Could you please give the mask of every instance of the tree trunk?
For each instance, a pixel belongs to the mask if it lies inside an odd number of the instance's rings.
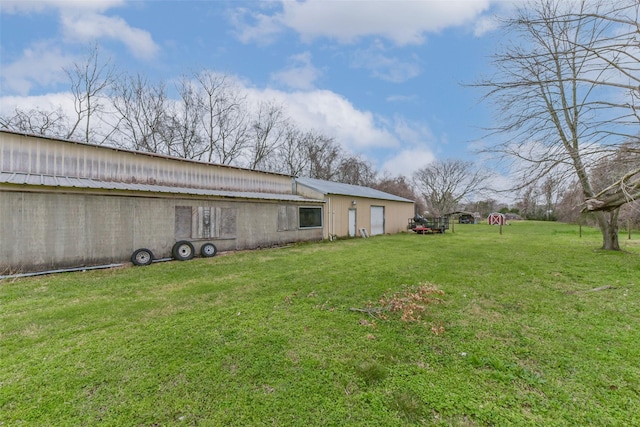
[[[603,237],[603,244],[602,249],[607,250],[620,250],[618,235],[618,216],[619,210],[615,209],[614,211],[608,212],[596,212],[596,218]]]

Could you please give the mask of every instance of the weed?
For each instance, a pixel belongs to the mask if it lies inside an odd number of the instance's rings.
[[[391,409],[396,411],[406,420],[413,423],[417,422],[425,417],[426,413],[424,404],[416,393],[411,390],[405,389],[400,390],[395,390],[391,393],[389,405]]]
[[[373,385],[383,380],[387,375],[387,371],[384,366],[377,361],[373,360],[369,360],[358,363],[355,367],[355,370],[358,376],[369,386]]]
[[[422,283],[415,287],[406,287],[403,291],[394,293],[390,296],[384,295],[379,299],[379,303],[383,309],[393,314],[400,314],[400,319],[404,322],[418,322],[422,320],[428,305],[442,302],[442,299],[438,297],[444,295],[443,291],[438,289],[433,285],[429,283]],[[436,329],[440,331],[441,327]]]

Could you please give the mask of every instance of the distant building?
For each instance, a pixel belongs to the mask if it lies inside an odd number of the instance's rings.
[[[489,214],[487,218],[487,221],[489,225],[506,225],[507,222],[506,217],[504,214],[496,212]]]
[[[308,178],[296,178],[297,194],[314,199],[321,199],[325,201],[324,221],[325,225],[324,238],[347,236],[355,237],[361,235],[363,230],[367,235],[392,234],[407,231],[407,220],[414,214],[414,201],[377,190],[367,187],[332,182]]]

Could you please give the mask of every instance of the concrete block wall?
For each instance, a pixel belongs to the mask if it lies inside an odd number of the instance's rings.
[[[186,239],[193,242],[197,254],[203,242],[212,241],[220,251],[249,249],[305,240],[322,240],[322,229],[302,229],[278,231],[278,203],[273,202],[212,200],[177,198],[160,198],[58,192],[0,191],[0,274],[9,274],[65,268],[128,262],[134,250],[144,247],[151,250],[156,258],[170,257],[172,247],[175,242],[175,206],[213,206],[237,209],[235,238]]]

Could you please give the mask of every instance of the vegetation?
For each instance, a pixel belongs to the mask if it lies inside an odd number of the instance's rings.
[[[640,5],[636,0],[609,0],[587,1],[535,0],[517,8],[514,16],[504,19],[503,28],[510,31],[509,41],[493,57],[495,72],[475,85],[485,91],[485,98],[496,106],[499,117],[489,136],[503,135],[503,142],[487,147],[487,151],[513,160],[522,184],[521,189],[533,184],[544,187],[544,193],[550,194],[560,182],[569,178],[577,182],[585,199],[596,199],[602,196],[596,188],[597,181],[592,172],[599,162],[613,160],[622,146],[638,146],[636,103],[640,78],[635,48],[639,32],[637,18]],[[631,181],[640,170],[637,166],[630,170],[626,167],[621,176],[614,168],[607,168],[606,187],[616,182],[615,201],[603,201],[598,209],[592,201],[593,215],[602,233],[604,249],[619,250],[618,233],[618,207],[634,199],[636,189]]]
[[[435,161],[415,172],[413,178],[417,191],[421,194],[426,202],[426,208],[430,216],[440,217],[455,212],[463,200],[467,199],[472,195],[477,195],[488,191],[488,181],[494,175],[489,171],[476,167],[473,162],[451,159],[441,161]]]
[[[379,179],[373,165],[362,157],[346,151],[331,137],[315,130],[303,127],[288,115],[287,106],[270,99],[251,101],[246,91],[241,89],[234,77],[208,70],[194,71],[186,74],[169,85],[163,81],[152,82],[144,76],[120,72],[111,62],[102,60],[100,47],[96,45],[87,51],[86,57],[66,70],[76,116],[67,118],[61,107],[54,111],[36,109],[26,110],[17,107],[14,112],[0,116],[0,128],[14,131],[161,154],[211,163],[223,164],[368,186],[383,185],[386,178]]]
[[[404,234],[227,254],[192,261],[14,279],[0,282],[1,325],[0,360],[0,425],[128,425],[151,426],[186,425],[468,425],[639,425],[637,406],[640,396],[640,353],[636,350],[640,337],[640,240],[621,238],[622,252],[598,251],[599,231],[564,224],[520,222],[503,229],[483,225],[455,225],[454,232],[441,235]]]

